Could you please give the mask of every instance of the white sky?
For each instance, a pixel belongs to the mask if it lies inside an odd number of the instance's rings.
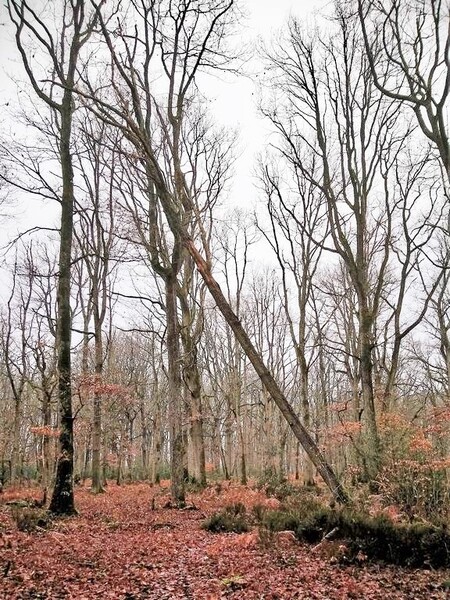
[[[220,124],[238,129],[239,135],[238,149],[239,153],[234,169],[235,175],[227,201],[230,206],[250,211],[254,208],[258,195],[255,177],[256,156],[263,151],[269,136],[268,124],[264,123],[257,111],[257,87],[250,77],[226,77],[208,81],[208,88],[204,93],[213,99],[211,106],[213,115]],[[330,3],[330,0],[238,0],[247,18],[242,25],[243,31],[242,36],[245,43],[256,46],[257,41],[261,38],[268,41],[278,31],[291,15],[305,21],[313,20],[313,13]],[[11,77],[16,76],[24,80],[23,68],[13,40],[13,31],[4,4],[4,0],[0,0],[0,130],[18,127],[12,115],[17,104],[15,87]],[[18,206],[10,212],[15,216],[6,222],[1,223],[3,234],[0,238],[0,247],[19,232],[38,225],[46,227],[58,226],[59,216],[58,206],[52,202],[39,202],[36,198],[23,196]],[[257,261],[260,266],[274,264],[274,259],[261,245]],[[48,0],[28,0],[32,6]],[[251,70],[259,68],[256,60]]]
[[[267,125],[258,114],[257,103],[257,89],[255,83],[249,78],[229,78],[222,83],[218,80],[208,92],[215,99],[213,113],[222,124],[237,128],[239,132],[239,157],[235,166],[235,178],[229,199],[231,204],[246,209],[252,209],[258,193],[254,184],[254,171],[257,155],[268,144],[269,132]],[[289,16],[294,16],[306,22],[314,20],[314,14],[330,4],[330,0],[242,0],[241,5],[248,16],[247,22],[243,25],[245,41],[251,45],[257,43],[259,39],[270,41],[288,20]]]
[[[235,168],[235,181],[229,197],[230,203],[245,208],[252,208],[257,194],[254,184],[253,172],[255,164],[255,158],[267,142],[268,131],[257,113],[255,86],[249,78],[227,77],[225,81],[216,80],[208,85],[207,95],[213,97],[212,110],[218,122],[224,125],[237,128],[239,132],[239,156]],[[246,43],[255,44],[259,38],[269,40],[282,26],[291,14],[303,20],[312,19],[312,14],[330,2],[325,0],[240,0],[240,5],[249,18],[243,24],[243,38]],[[23,79],[21,63],[14,45],[13,33],[3,1],[0,6],[0,129],[15,127],[11,111],[16,103],[14,85],[10,78],[16,75]],[[35,225],[37,216],[46,221],[43,225],[52,225],[57,219],[57,207],[47,206],[44,211],[34,200],[26,204],[19,212],[20,225],[10,222],[9,226],[15,234],[19,228]],[[29,0],[31,5],[36,5],[38,0]]]

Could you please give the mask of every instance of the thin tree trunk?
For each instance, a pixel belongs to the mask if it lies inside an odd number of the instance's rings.
[[[241,407],[242,387],[241,376],[242,378],[239,348],[236,343],[235,356],[235,373],[233,390],[234,408],[239,444],[239,465],[240,481],[242,485],[247,485],[247,469],[246,454],[244,430],[244,415],[242,415]]]
[[[94,313],[95,345],[95,365],[96,387],[93,400],[93,420],[92,443],[92,491],[95,493],[103,493],[104,491],[102,484],[103,478],[101,456],[101,437],[102,421],[101,394],[97,388],[97,386],[101,381],[103,373],[103,349],[101,323],[97,317],[98,309],[96,305]],[[98,293],[95,285],[94,294],[95,302],[98,302]]]
[[[227,413],[224,425],[224,439],[223,443],[221,442],[223,464],[226,481],[231,478],[233,470],[233,450],[234,446],[233,439],[233,409],[230,396],[226,395],[226,401]]]
[[[93,421],[92,444],[92,485],[91,489],[93,493],[100,493],[104,492],[102,484],[103,481],[101,455],[101,396],[97,391],[94,393],[93,406]]]
[[[151,456],[150,475],[150,479],[153,484],[159,483],[159,477],[160,475],[159,470],[161,462],[161,455],[163,444],[163,438],[161,430],[161,418],[158,410],[155,418],[152,437]]]
[[[140,400],[139,412],[141,423],[142,432],[141,447],[142,479],[148,479],[149,463],[149,430],[146,418],[145,411],[145,406],[144,399],[141,395]]]
[[[86,436],[85,440],[85,444],[83,460],[82,473],[81,479],[83,483],[84,484],[88,476],[88,468],[90,460],[90,436]]]
[[[22,419],[22,407],[21,396],[15,397],[14,410],[13,433],[13,440],[11,456],[12,474],[12,483],[16,483],[20,482],[21,476],[21,471],[19,462],[20,442],[20,427]]]

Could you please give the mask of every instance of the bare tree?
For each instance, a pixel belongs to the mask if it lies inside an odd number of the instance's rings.
[[[193,96],[192,92],[196,74],[203,69],[222,68],[228,58],[224,51],[224,34],[232,14],[233,2],[216,1],[201,3],[192,10],[188,2],[174,7],[171,2],[148,6],[143,3],[133,1],[133,8],[139,18],[139,25],[131,33],[124,30],[121,22],[114,32],[114,38],[98,12],[102,31],[110,52],[112,66],[111,73],[114,102],[102,90],[85,80],[85,88],[79,87],[78,92],[98,116],[119,129],[132,146],[138,160],[142,162],[149,181],[149,188],[161,208],[174,239],[174,246],[180,244],[192,257],[206,285],[253,366],[337,499],[346,500],[346,495],[329,465],[325,461],[314,441],[302,424],[265,365],[211,273],[211,265],[198,251],[186,226],[196,214],[180,158],[180,143],[183,119]],[[159,56],[166,79],[165,108],[152,92],[151,63]],[[170,152],[171,178],[169,183],[160,162],[160,149]],[[144,53],[145,61],[139,61],[141,48]],[[207,258],[209,250],[204,246]]]
[[[31,311],[33,312],[32,333],[28,343],[30,368],[29,379],[29,385],[40,401],[40,418],[35,424],[41,444],[39,463],[41,471],[41,484],[46,492],[51,483],[54,467],[54,455],[52,444],[57,427],[56,406],[56,391],[57,383],[55,338],[56,312],[56,260],[52,253],[52,247],[45,244],[30,244],[24,257],[22,278],[28,280],[33,292]]]
[[[448,134],[448,99],[450,88],[450,30],[448,26],[450,15],[450,8],[446,0],[358,0],[357,9],[363,36],[365,49],[375,85],[385,96],[410,106],[413,110],[421,130],[437,149],[444,170],[445,184],[448,197],[448,187],[450,179],[450,150]]]
[[[93,385],[92,470],[92,490],[96,493],[102,492],[101,453],[101,387],[107,346],[104,342],[105,335],[104,326],[111,311],[112,289],[119,259],[117,239],[115,235],[116,225],[116,211],[114,195],[114,172],[118,161],[113,149],[109,150],[107,143],[108,133],[104,124],[95,122],[85,116],[79,130],[80,138],[77,142],[78,166],[85,190],[85,199],[78,199],[76,212],[77,218],[74,234],[77,241],[78,260],[84,263],[87,275],[87,281],[79,290],[80,296],[87,295],[83,319],[83,332],[86,353],[91,320],[93,324],[94,354],[94,372],[97,385]],[[114,139],[110,144],[114,149]]]
[[[16,29],[16,44],[21,56],[25,71],[35,94],[53,113],[57,124],[59,157],[61,172],[62,189],[60,198],[61,214],[58,287],[57,337],[59,392],[61,419],[60,453],[50,510],[56,514],[73,514],[75,510],[73,492],[73,423],[71,389],[71,321],[70,298],[74,198],[74,179],[71,141],[75,106],[74,87],[77,77],[77,67],[81,50],[91,35],[96,17],[87,14],[85,0],[66,1],[61,5],[59,13],[43,16],[25,0],[8,0],[7,5],[10,18]],[[28,50],[30,41],[37,47],[33,55]]]
[[[427,336],[412,346],[412,352],[414,362],[418,362],[425,376],[426,384],[431,393],[432,401],[435,406],[448,404],[450,396],[450,309],[449,286],[450,273],[449,269],[450,263],[450,250],[448,238],[444,233],[441,238],[438,246],[433,269],[422,275],[423,285],[432,287],[434,292],[430,300],[430,308],[425,319]],[[429,284],[430,274],[433,285]]]
[[[280,77],[278,81],[287,96],[285,103],[265,111],[279,132],[282,140],[281,153],[320,194],[326,207],[330,240],[315,239],[316,232],[304,232],[317,245],[337,254],[345,265],[357,297],[359,378],[361,389],[361,409],[366,426],[367,454],[366,475],[373,479],[380,465],[380,448],[377,427],[373,368],[376,326],[384,291],[390,256],[394,207],[385,184],[388,169],[395,162],[401,147],[409,133],[398,126],[399,105],[392,100],[384,98],[377,90],[358,38],[358,31],[342,9],[336,16],[336,32],[326,41],[315,43],[305,37],[300,24],[292,19],[289,26],[287,45],[280,46],[272,53],[271,63]],[[385,193],[382,203],[370,201],[378,194],[379,185]]]
[[[309,393],[309,372],[311,364],[316,358],[311,339],[312,332],[308,324],[309,312],[314,292],[314,282],[322,254],[323,246],[328,233],[326,216],[321,195],[310,181],[304,179],[294,163],[290,165],[289,179],[295,180],[295,188],[291,190],[283,190],[280,183],[282,178],[267,165],[262,166],[262,179],[270,223],[270,230],[259,227],[277,259],[281,272],[283,295],[283,307],[288,322],[291,339],[294,346],[299,376],[299,391],[304,425],[309,429],[312,423]],[[307,461],[304,476],[305,485],[313,482],[312,462]]]
[[[256,240],[256,234],[247,213],[236,209],[229,216],[224,224],[216,229],[217,247],[216,258],[224,283],[227,301],[233,309],[238,318],[242,319],[245,285],[247,281],[249,266],[249,255],[251,247]],[[241,482],[245,484],[247,480],[246,456],[245,439],[241,414],[242,410],[241,406],[244,394],[244,380],[246,368],[245,358],[239,345],[231,330],[226,328],[226,345],[224,349],[226,356],[226,376],[221,386],[228,408],[228,414],[226,420],[225,456],[228,463],[228,469],[231,473],[231,452],[234,446],[231,438],[233,421],[237,429],[239,453],[239,474]]]
[[[11,472],[13,481],[19,480],[21,475],[20,460],[20,435],[23,419],[23,409],[24,399],[29,379],[30,365],[27,357],[29,342],[31,336],[32,323],[30,319],[32,295],[32,282],[29,278],[26,285],[19,281],[19,265],[16,257],[13,269],[11,292],[7,301],[6,312],[2,319],[1,334],[1,350],[11,394],[13,399],[13,412],[11,462]]]

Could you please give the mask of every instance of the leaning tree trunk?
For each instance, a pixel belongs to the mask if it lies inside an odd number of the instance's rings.
[[[197,249],[192,239],[183,225],[178,212],[174,207],[172,198],[168,192],[163,178],[156,170],[152,173],[155,177],[155,183],[159,199],[171,230],[175,238],[181,241],[193,259],[200,274],[216,303],[226,322],[233,332],[264,386],[285,418],[294,434],[299,441],[336,500],[341,503],[347,503],[349,499],[347,494],[330,465],[328,464],[314,440],[301,422],[257,351],[237,316],[232,309],[221,290],[219,285],[212,275],[210,267]],[[183,198],[185,210],[192,212],[191,202],[186,193]]]
[[[347,503],[349,499],[347,494],[331,467],[326,461],[312,437],[302,424],[260,356],[256,350],[248,335],[223,294],[208,265],[198,251],[193,241],[185,232],[181,233],[177,227],[178,231],[182,237],[185,246],[194,260],[199,272],[215,301],[217,306],[235,335],[245,353],[268,392],[271,396],[285,418],[294,434],[301,444],[336,500],[341,503]],[[176,225],[175,219],[171,219],[172,225]]]
[[[306,429],[309,430],[311,425],[311,409],[309,399],[308,383],[309,373],[309,368],[305,356],[305,349],[302,342],[302,347],[298,349],[297,362],[300,368],[300,393],[303,421]],[[307,458],[306,459],[303,471],[303,484],[309,486],[314,484],[314,474],[312,461]]]

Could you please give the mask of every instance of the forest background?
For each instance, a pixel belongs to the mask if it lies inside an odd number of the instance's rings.
[[[45,211],[45,227],[34,224],[7,243],[4,263],[7,274],[1,320],[1,388],[0,463],[3,483],[34,479],[53,489],[50,510],[67,515],[74,511],[73,481],[91,478],[93,492],[103,492],[106,479],[158,481],[170,474],[172,502],[184,505],[186,481],[205,485],[207,477],[293,478],[310,485],[321,477],[337,500],[346,503],[350,487],[364,484],[409,514],[445,517],[448,505],[450,357],[448,198],[449,169],[448,118],[449,58],[448,3],[433,0],[336,2],[309,24],[291,16],[274,39],[244,44],[242,4],[224,0],[130,2],[126,5],[77,1],[36,3],[8,0],[4,16],[15,36],[11,46],[24,70],[16,79],[18,95],[2,124],[0,155],[1,190],[5,214],[34,202]],[[254,167],[242,162],[238,132],[214,119],[213,89],[233,86],[242,73],[256,81],[254,100],[264,134]],[[255,206],[248,206],[249,184],[232,183],[242,168],[253,171]],[[48,216],[59,210],[58,224]]]

